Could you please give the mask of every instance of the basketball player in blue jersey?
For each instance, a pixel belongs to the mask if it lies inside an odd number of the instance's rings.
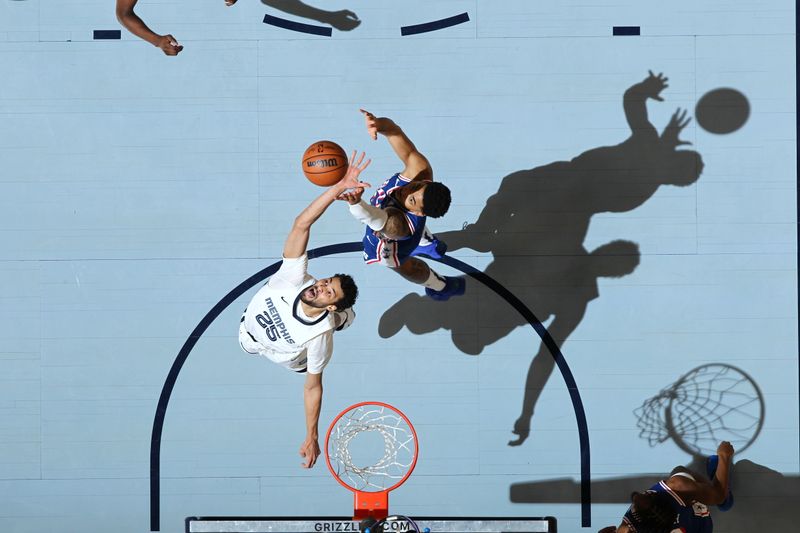
[[[424,262],[415,256],[426,255],[436,259],[441,258],[447,247],[426,230],[425,223],[428,216],[436,218],[443,216],[449,208],[451,200],[450,190],[444,185],[433,181],[433,174],[429,162],[419,151],[398,125],[388,118],[379,118],[362,109],[369,135],[376,140],[379,133],[386,138],[404,165],[404,169],[386,180],[376,191],[368,204],[361,199],[363,189],[358,188],[343,194],[341,198],[350,204],[350,212],[358,220],[367,226],[363,240],[364,260],[368,263],[378,263],[389,267],[411,282],[423,285],[428,296],[436,300],[445,300],[464,293],[465,283],[463,277],[447,277],[439,275]]]
[[[721,510],[726,511],[733,506],[733,496],[730,490],[730,476],[734,450],[730,442],[725,441],[718,446],[717,455],[711,456],[707,459],[706,466],[708,477],[691,471],[681,466],[675,468],[669,478],[660,481],[645,492],[634,492],[631,496],[631,506],[625,514],[619,527],[610,526],[603,529],[598,533],[710,533],[714,530],[708,506],[715,505]]]
[[[354,318],[352,308],[357,296],[357,287],[350,276],[341,273],[318,281],[307,273],[308,259],[306,251],[312,225],[345,189],[370,187],[357,178],[370,162],[363,163],[364,154],[356,161],[354,151],[346,175],[339,183],[329,188],[304,209],[296,219],[285,242],[281,267],[252,298],[241,319],[239,329],[240,347],[249,354],[262,356],[291,371],[306,374],[304,393],[306,436],[300,447],[300,455],[305,458],[304,467],[311,468],[320,454],[318,425],[322,398],[322,372],[333,355],[333,332],[347,328]]]

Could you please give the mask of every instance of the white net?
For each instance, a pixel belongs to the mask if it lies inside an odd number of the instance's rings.
[[[409,474],[415,463],[416,453],[416,440],[412,428],[403,416],[390,407],[379,404],[368,404],[355,407],[343,414],[331,429],[327,447],[328,456],[332,469],[339,478],[353,489],[365,492],[374,492],[388,490],[401,482]],[[371,464],[364,460],[364,447],[374,458],[376,445],[375,438],[376,434],[383,442],[383,455]]]
[[[750,376],[738,368],[725,364],[709,364],[693,369],[654,397],[647,400],[635,412],[641,437],[646,438],[651,446],[672,438],[678,446],[690,453],[703,456],[714,453],[719,443],[724,440],[730,441],[738,453],[748,447],[757,437],[763,424],[764,402],[760,389]]]

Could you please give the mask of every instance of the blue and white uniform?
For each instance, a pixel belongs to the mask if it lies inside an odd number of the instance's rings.
[[[411,235],[401,240],[388,239],[378,233],[367,226],[363,240],[364,252],[364,259],[366,263],[379,263],[391,267],[398,267],[410,256],[416,255],[418,247],[425,231],[426,217],[409,213],[391,194],[398,189],[412,182],[412,180],[398,173],[389,178],[379,187],[369,201],[370,205],[383,209],[394,207],[402,210]]]
[[[666,482],[662,480],[658,483],[650,488],[651,491],[658,492],[663,492],[670,495],[676,514],[676,520],[672,533],[711,533],[713,530],[713,524],[708,507],[704,504],[696,501],[685,501],[675,492],[667,486]],[[631,531],[636,531],[630,508],[623,517],[623,521],[630,527]],[[691,478],[694,482],[694,477],[687,473],[680,472],[673,475]]]

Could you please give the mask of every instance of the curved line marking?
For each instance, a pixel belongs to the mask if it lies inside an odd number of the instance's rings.
[[[169,372],[161,392],[155,415],[151,437],[150,460],[150,531],[159,531],[160,513],[160,446],[167,405],[181,368],[199,339],[215,319],[234,301],[254,286],[276,272],[282,262],[278,261],[246,279],[221,299],[201,320],[184,343]],[[516,309],[531,325],[548,348],[553,356],[567,386],[575,412],[579,435],[581,455],[581,507],[583,528],[591,526],[590,491],[590,457],[588,429],[584,410],[576,382],[560,350],[546,329],[530,310],[508,290],[488,275],[457,259],[446,256],[438,261],[469,275],[494,291]],[[320,247],[307,251],[309,259],[335,254],[362,251],[361,241]]]
[[[438,20],[420,24],[401,27],[401,36],[413,35],[423,33],[430,32],[443,29],[467,22],[470,20],[467,11],[458,15]]]
[[[332,28],[301,23],[265,14],[263,21],[266,24],[298,32],[316,35],[326,36],[330,37],[332,34]]]
[[[572,402],[578,428],[581,457],[581,509],[582,527],[591,527],[591,510],[590,447],[588,431],[588,426],[584,409],[577,384],[565,359],[558,346],[547,330],[528,307],[501,284],[483,272],[459,260],[449,256],[445,256],[439,261],[469,275],[492,290],[505,300],[523,316],[533,328],[547,347],[554,359],[561,373],[567,387]]]

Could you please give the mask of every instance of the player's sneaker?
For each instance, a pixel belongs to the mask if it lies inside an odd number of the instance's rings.
[[[731,473],[729,471],[729,485],[726,499],[716,507],[721,511],[727,511],[731,509],[734,503],[734,497],[730,485],[731,485],[730,480]],[[719,459],[717,455],[712,455],[707,458],[706,462],[707,474],[710,480],[713,480],[716,472]]]
[[[463,295],[465,291],[465,281],[463,277],[449,277],[445,276],[445,286],[441,291],[436,291],[430,288],[425,289],[426,294],[431,298],[438,301],[444,301],[453,296]]]

